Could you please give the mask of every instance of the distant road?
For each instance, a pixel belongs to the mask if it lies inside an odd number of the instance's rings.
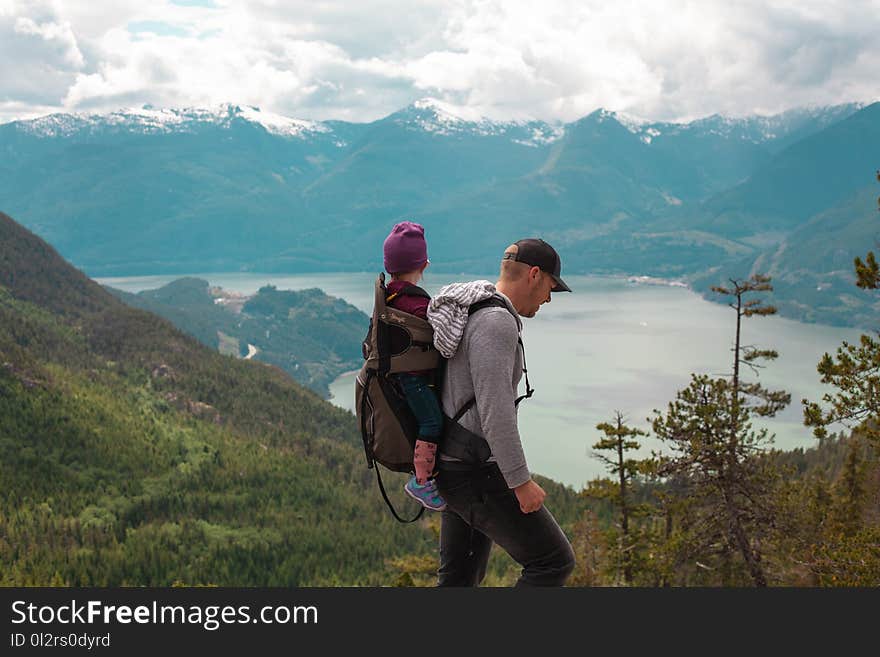
[[[253,345],[252,344],[248,344],[248,354],[243,358],[247,359],[250,359],[255,355],[258,353],[258,349]]]

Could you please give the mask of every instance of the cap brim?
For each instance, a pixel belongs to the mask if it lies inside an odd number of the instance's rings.
[[[554,280],[556,284],[551,290],[551,292],[571,292],[571,290],[560,277],[555,276],[551,275]]]

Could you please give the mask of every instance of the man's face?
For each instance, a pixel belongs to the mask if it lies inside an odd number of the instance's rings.
[[[551,302],[551,290],[555,285],[555,281],[550,275],[534,266],[529,272],[528,279],[529,290],[528,299],[520,314],[525,317],[534,317],[542,304]]]

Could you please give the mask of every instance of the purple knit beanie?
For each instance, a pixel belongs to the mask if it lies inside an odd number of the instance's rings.
[[[424,236],[424,228],[419,224],[408,221],[404,221],[395,225],[384,242],[383,248],[384,258],[384,268],[390,274],[405,273],[419,270],[428,260],[426,242]]]

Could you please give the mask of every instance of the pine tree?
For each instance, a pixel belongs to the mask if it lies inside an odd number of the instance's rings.
[[[568,581],[568,586],[579,587],[589,587],[601,585],[600,565],[604,560],[605,546],[596,514],[589,510],[585,510],[581,518],[573,527],[571,544],[575,554],[576,567]]]
[[[803,399],[804,424],[813,427],[814,435],[818,438],[827,437],[827,426],[838,423],[872,440],[880,442],[880,429],[877,419],[880,414],[880,341],[863,333],[857,346],[844,341],[837,351],[836,358],[827,353],[823,355],[817,367],[822,383],[833,385],[837,390],[834,394],[826,393],[821,400],[828,406],[823,409],[819,403]]]
[[[842,533],[848,535],[855,534],[863,524],[862,519],[862,512],[865,501],[865,464],[861,454],[862,446],[858,439],[852,438],[850,442],[846,460],[840,476],[835,485],[834,492],[834,515],[835,523]]]
[[[827,408],[803,398],[804,425],[813,427],[815,436],[820,439],[827,435],[827,426],[839,423],[880,444],[880,429],[877,419],[880,414],[880,341],[863,333],[857,346],[846,341],[838,348],[835,357],[825,352],[817,367],[822,383],[833,385],[838,391],[833,394],[827,393],[821,398]],[[874,291],[880,287],[880,269],[873,253],[869,251],[864,262],[857,256],[854,261],[857,287]],[[876,175],[880,182],[880,172]]]
[[[737,312],[731,380],[694,374],[690,385],[678,393],[665,415],[656,410],[652,425],[655,435],[669,447],[673,453],[656,457],[656,472],[665,479],[675,478],[683,483],[695,513],[684,549],[690,553],[708,552],[720,556],[721,583],[728,585],[733,582],[733,554],[739,553],[755,586],[767,586],[767,579],[761,561],[761,536],[774,524],[773,493],[776,476],[766,461],[759,458],[770,439],[765,428],[753,432],[751,420],[754,416],[771,417],[789,403],[790,395],[784,391],[770,391],[758,383],[745,383],[741,376],[741,366],[747,366],[757,373],[759,360],[771,360],[777,357],[777,352],[742,344],[742,318],[773,315],[777,310],[758,299],[744,301],[746,293],[772,291],[769,277],[754,274],[749,280],[730,279],[731,287],[713,287],[714,292],[735,298],[729,305]],[[712,568],[699,561],[705,569]]]
[[[608,499],[620,510],[620,553],[625,584],[629,585],[633,584],[632,551],[635,547],[631,539],[629,522],[633,509],[628,492],[633,479],[640,471],[639,460],[625,458],[625,452],[640,449],[639,441],[630,439],[648,435],[644,431],[626,426],[623,413],[616,410],[613,423],[600,423],[595,427],[606,435],[593,445],[593,449],[613,452],[614,456],[610,458],[598,453],[593,455],[603,462],[616,481],[602,480],[594,481],[586,492],[588,496]]]
[[[880,288],[880,269],[876,260],[873,252],[869,250],[864,263],[859,257],[855,257],[854,264],[857,280],[856,284],[859,288],[874,290]],[[877,179],[880,183],[880,171],[877,171]],[[878,206],[880,206],[880,197],[878,197]]]

